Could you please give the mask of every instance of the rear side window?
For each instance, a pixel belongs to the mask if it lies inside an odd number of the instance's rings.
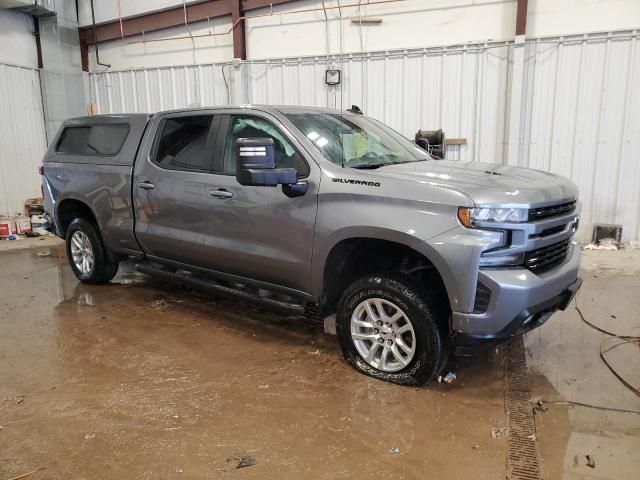
[[[129,125],[125,124],[120,124],[116,125],[102,125],[69,127],[65,128],[57,145],[56,152],[60,153],[84,155],[105,155],[110,156],[115,155],[119,152],[127,137],[129,130]]]
[[[213,115],[193,115],[189,116],[170,118],[165,120],[158,143],[154,162],[161,167],[174,170],[197,171],[210,171],[212,160],[212,151],[207,148],[207,143],[209,131],[213,119]]]
[[[62,153],[74,153],[79,154],[85,152],[86,144],[89,135],[91,131],[91,127],[68,127],[63,132],[57,147],[56,151]]]

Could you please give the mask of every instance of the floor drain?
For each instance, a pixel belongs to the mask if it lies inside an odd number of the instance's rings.
[[[530,392],[523,338],[520,336],[506,343],[505,352],[505,371],[506,375],[505,390],[505,408],[508,430],[507,478],[511,480],[539,480],[543,478],[536,441],[535,425],[532,406],[530,402]]]

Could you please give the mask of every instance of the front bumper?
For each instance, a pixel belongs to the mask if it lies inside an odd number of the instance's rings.
[[[477,279],[491,289],[491,297],[486,312],[480,314],[457,312],[452,312],[452,325],[458,354],[484,346],[489,347],[516,335],[520,335],[541,325],[557,310],[564,310],[573,298],[580,286],[582,281],[578,276],[581,254],[580,247],[573,243],[570,253],[562,264],[550,271],[540,274],[536,274],[524,268],[500,269],[481,269]]]

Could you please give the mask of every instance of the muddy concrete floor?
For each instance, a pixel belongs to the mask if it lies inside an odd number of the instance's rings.
[[[32,248],[0,253],[0,480],[45,467],[28,478],[55,479],[368,478],[505,478],[507,438],[492,439],[491,428],[505,426],[503,371],[500,355],[495,350],[478,357],[451,362],[459,378],[451,385],[436,384],[425,388],[398,387],[357,374],[342,359],[335,337],[323,335],[322,326],[261,311],[250,305],[214,298],[135,274],[126,263],[112,284],[105,286],[84,286],[73,277],[60,246],[32,242]],[[546,479],[634,479],[640,469],[640,416],[585,408],[550,405],[548,411],[535,413],[537,443]],[[599,359],[601,342],[607,337],[584,324],[573,306],[527,336],[526,344],[533,398],[566,399],[606,406],[640,410],[640,399],[621,385]],[[640,252],[587,252],[583,262],[585,283],[577,301],[584,315],[597,326],[623,334],[640,334]],[[640,384],[640,348],[631,344],[612,351],[609,360],[630,382]],[[251,458],[255,465],[235,469],[242,458]],[[586,454],[595,460],[595,468],[587,467]]]
[[[44,466],[32,479],[104,479],[321,478],[446,478],[503,479],[505,474],[506,438],[492,439],[490,429],[504,425],[503,368],[495,352],[457,362],[458,381],[450,385],[437,384],[426,388],[399,387],[360,375],[343,361],[335,337],[323,335],[321,326],[256,310],[249,305],[216,299],[139,276],[125,264],[111,286],[87,286],[77,283],[66,263],[61,248],[37,248],[0,253],[0,479],[4,480]],[[249,455],[257,464],[235,470],[239,458]]]
[[[551,400],[571,400],[594,405],[640,411],[640,398],[622,385],[600,358],[601,348],[609,363],[619,374],[636,388],[640,388],[640,344],[628,343],[608,351],[610,347],[622,342],[590,327],[584,323],[575,307],[579,308],[586,320],[599,328],[624,336],[640,336],[640,250],[615,252],[585,252],[582,263],[584,283],[574,303],[566,311],[556,314],[545,326],[528,334],[525,339],[533,397]],[[538,446],[547,478],[582,479],[625,479],[640,478],[640,415],[599,410],[590,408],[549,405],[549,412],[537,412],[536,419]],[[587,465],[586,454],[596,463],[594,469]]]

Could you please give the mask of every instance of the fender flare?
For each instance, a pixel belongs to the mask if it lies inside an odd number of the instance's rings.
[[[410,248],[423,256],[432,263],[440,276],[445,286],[451,304],[453,300],[451,295],[456,291],[454,277],[447,264],[440,254],[425,241],[407,233],[394,230],[376,227],[363,227],[356,226],[345,228],[334,232],[323,240],[321,244],[314,247],[310,281],[313,298],[321,299],[324,285],[324,278],[326,263],[332,251],[341,241],[358,238],[384,240],[396,243]]]

